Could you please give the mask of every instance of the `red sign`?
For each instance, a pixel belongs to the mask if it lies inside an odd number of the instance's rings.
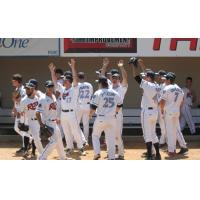
[[[65,38],[64,41],[64,53],[137,53],[137,39],[135,38]]]

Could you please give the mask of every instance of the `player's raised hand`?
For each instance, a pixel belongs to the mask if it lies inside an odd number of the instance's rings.
[[[55,66],[54,63],[50,63],[48,66],[50,70],[50,71],[54,71],[55,70]]]
[[[109,59],[108,58],[104,58],[103,61],[103,66],[106,67],[109,65]]]
[[[119,68],[124,66],[124,60],[120,59],[122,60],[119,60],[118,65]]]
[[[70,67],[71,68],[75,67],[75,63],[76,63],[75,59],[71,58],[70,61],[69,63],[68,61],[68,64]]]

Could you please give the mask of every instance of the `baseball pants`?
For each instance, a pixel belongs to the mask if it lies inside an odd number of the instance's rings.
[[[181,130],[183,130],[186,125],[186,123],[187,123],[190,130],[191,134],[195,134],[196,132],[195,125],[193,121],[191,111],[191,107],[188,105],[183,105],[181,109],[181,113],[180,122]]]
[[[81,104],[77,112],[78,123],[80,124],[82,120],[83,126],[83,133],[84,135],[83,139],[84,141],[84,137],[86,141],[88,141],[89,133],[89,119],[90,121],[89,117],[90,109],[88,105],[86,106],[88,107],[81,106]]]
[[[62,138],[60,130],[57,124],[55,123],[57,122],[49,122],[47,123],[46,124],[46,125],[54,129],[54,132],[50,139],[49,143],[47,144],[39,158],[39,160],[46,160],[48,156],[52,153],[53,149],[56,148],[58,154],[60,159],[63,160],[65,159],[65,155],[64,148],[62,140]]]
[[[120,112],[116,115],[116,121],[117,121],[116,125],[115,136],[115,142],[117,143],[115,143],[118,147],[118,153],[120,156],[124,156],[124,147],[122,138],[123,124],[123,114],[124,113]]]
[[[183,148],[187,148],[186,143],[182,134],[180,127],[179,119],[180,113],[165,113],[165,117],[166,129],[168,145],[168,152],[172,152],[172,153],[176,151],[176,142],[178,139],[179,145]]]
[[[156,109],[152,109],[144,108],[146,109],[142,109],[141,114],[141,121],[143,133],[143,135],[145,143],[152,142],[154,144],[159,142],[156,133],[156,124],[158,116],[158,110]]]
[[[79,126],[77,117],[75,111],[71,111],[73,112],[62,112],[61,115],[61,124],[64,132],[67,145],[67,149],[74,149],[74,147],[73,140],[74,142],[74,139],[77,144],[78,149],[84,148],[83,147],[83,142],[82,140],[80,126]]]
[[[36,147],[40,155],[41,155],[43,151],[43,147],[41,142],[40,133],[40,126],[37,120],[30,120],[28,124],[29,124],[29,129],[28,133],[31,134],[32,137],[34,141]]]
[[[159,141],[159,145],[160,143],[161,145],[167,143],[166,130],[165,124],[164,117],[162,114],[160,109],[159,108],[158,115],[158,121],[160,126],[161,132],[161,136]]]
[[[107,145],[108,155],[108,159],[115,159],[115,137],[116,123],[116,118],[114,117],[109,118],[97,117],[94,123],[92,137],[92,141],[95,154],[96,155],[100,154],[100,138],[103,131],[105,132],[105,136]]]

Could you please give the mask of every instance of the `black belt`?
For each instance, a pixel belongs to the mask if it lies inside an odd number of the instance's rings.
[[[153,110],[153,107],[148,107],[148,110]]]
[[[86,103],[89,104],[90,104],[90,102]]]
[[[52,121],[52,122],[57,120],[55,119],[50,119],[46,121]]]
[[[73,112],[75,110],[71,109],[69,110],[62,110],[62,112]]]
[[[32,121],[38,120],[35,118],[31,118]]]

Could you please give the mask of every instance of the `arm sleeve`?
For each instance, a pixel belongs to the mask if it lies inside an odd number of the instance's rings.
[[[96,92],[92,97],[90,104],[97,106],[99,105],[99,96]]]
[[[37,112],[43,113],[44,111],[44,100],[42,99],[40,100],[39,101],[36,111]]]
[[[161,95],[160,99],[167,100],[168,93],[167,90],[164,89],[161,94]]]

